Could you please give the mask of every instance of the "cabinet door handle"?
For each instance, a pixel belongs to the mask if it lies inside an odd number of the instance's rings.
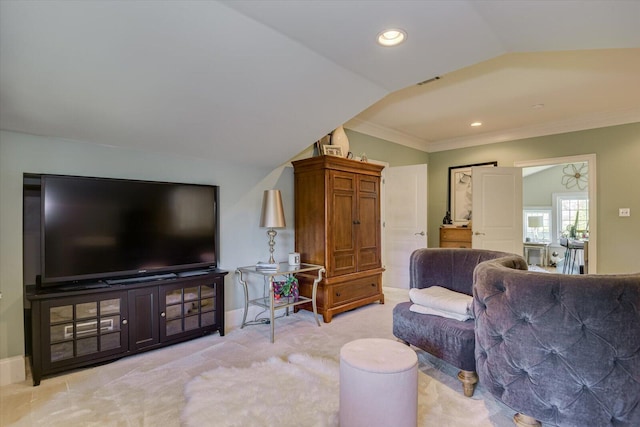
[[[336,292],[336,296],[339,297],[341,296],[341,293],[340,292]]]
[[[124,325],[128,324],[128,320],[127,319],[123,319],[122,322],[123,326]]]
[[[360,221],[358,220],[353,220],[353,224],[357,224],[356,225],[360,224]]]
[[[373,287],[376,287],[376,284],[375,283],[371,283],[372,288]]]
[[[165,316],[166,318],[166,316],[165,312],[161,312],[160,316],[164,318]]]

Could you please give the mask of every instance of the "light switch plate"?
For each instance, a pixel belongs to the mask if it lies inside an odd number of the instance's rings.
[[[629,217],[630,215],[630,208],[619,208],[619,217]]]

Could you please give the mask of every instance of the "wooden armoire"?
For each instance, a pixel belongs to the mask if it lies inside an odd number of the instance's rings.
[[[381,237],[380,199],[381,172],[384,166],[333,156],[320,156],[293,162],[295,181],[295,250],[301,254],[301,262],[324,265],[326,270],[324,279],[317,285],[317,307],[325,322],[329,323],[334,315],[377,301],[384,304],[384,295],[382,290]],[[314,276],[301,274],[298,278],[302,295],[311,297]]]

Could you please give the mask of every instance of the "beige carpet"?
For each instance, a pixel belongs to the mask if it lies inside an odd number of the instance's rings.
[[[365,337],[392,338],[392,310],[396,303],[408,300],[408,291],[385,288],[386,305],[374,304],[346,313],[335,316],[332,322],[318,327],[313,320],[312,314],[304,311],[276,320],[275,344],[269,344],[269,325],[258,325],[228,331],[225,337],[212,335],[170,347],[127,358],[101,366],[44,379],[39,387],[32,387],[29,380],[23,383],[4,386],[0,389],[1,426],[180,426],[189,422],[180,419],[187,404],[185,393],[188,384],[204,374],[219,368],[243,369],[268,360],[273,357],[285,360],[296,353],[339,362],[339,350],[346,342]],[[420,401],[419,412],[420,426],[484,426],[511,427],[513,412],[485,393],[481,384],[472,399],[463,397],[454,368],[419,351],[419,385]],[[222,426],[226,416],[221,411],[207,417],[208,422],[200,425]],[[265,393],[278,393],[277,383],[268,382],[259,388]],[[322,425],[312,422],[280,425],[315,426]]]

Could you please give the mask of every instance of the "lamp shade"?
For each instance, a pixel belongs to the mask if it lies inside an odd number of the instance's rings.
[[[539,228],[543,226],[543,217],[541,216],[531,216],[527,217],[528,227],[533,228]]]
[[[281,194],[280,190],[265,190],[263,197],[262,210],[260,223],[260,227],[275,228],[283,228],[286,226]]]

